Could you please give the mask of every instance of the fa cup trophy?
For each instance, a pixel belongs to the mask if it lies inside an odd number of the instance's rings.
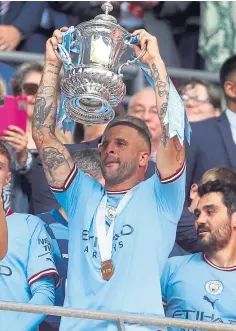
[[[65,98],[63,106],[66,115],[73,120],[85,124],[103,124],[108,122],[113,119],[115,113],[113,107],[117,106],[123,99],[126,93],[126,87],[122,79],[121,69],[124,65],[128,65],[136,61],[144,55],[145,48],[136,59],[130,60],[123,64],[120,64],[121,55],[125,52],[128,47],[132,47],[132,43],[137,43],[137,38],[133,38],[130,33],[118,24],[116,19],[108,13],[114,9],[109,2],[105,2],[101,7],[105,13],[97,16],[91,20],[80,24],[74,28],[72,26],[67,32],[63,33],[63,43],[59,45],[58,54],[64,65],[65,74],[61,81],[61,90]]]

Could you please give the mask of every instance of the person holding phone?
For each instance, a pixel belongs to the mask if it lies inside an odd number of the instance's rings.
[[[14,125],[10,125],[5,128],[1,130],[0,141],[5,143],[11,155],[12,161],[10,166],[12,174],[11,179],[8,184],[4,186],[3,191],[2,197],[5,210],[9,209],[13,209],[17,212],[29,212],[29,201],[31,193],[31,187],[29,175],[33,161],[33,157],[28,147],[29,141],[27,132],[18,126]],[[4,94],[0,95],[4,98],[5,106],[9,97]],[[23,81],[20,83],[23,84]]]

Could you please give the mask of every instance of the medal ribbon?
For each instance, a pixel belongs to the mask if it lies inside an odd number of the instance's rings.
[[[97,212],[95,218],[96,229],[101,260],[103,262],[111,260],[112,252],[112,244],[114,229],[114,224],[116,216],[122,212],[128,203],[132,198],[134,195],[134,193],[138,187],[139,186],[135,186],[135,187],[126,193],[119,203],[116,210],[114,214],[114,218],[111,222],[111,224],[107,232],[106,229],[106,215],[107,197],[107,193],[104,195],[97,209]]]

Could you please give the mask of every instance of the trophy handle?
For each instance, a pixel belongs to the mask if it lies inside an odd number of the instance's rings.
[[[118,74],[119,76],[123,76],[123,74],[121,74],[121,69],[125,66],[129,66],[130,64],[134,64],[136,62],[145,55],[147,48],[146,44],[144,48],[141,52],[137,57],[132,60],[129,60],[121,65],[118,70]]]

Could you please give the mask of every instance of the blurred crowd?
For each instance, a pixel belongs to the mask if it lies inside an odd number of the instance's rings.
[[[234,18],[235,2],[209,1],[205,2],[195,1],[134,1],[130,2],[112,1],[114,9],[112,15],[116,17],[118,22],[130,32],[138,28],[144,28],[158,38],[162,56],[167,66],[197,69],[205,68],[210,71],[217,72],[224,60],[234,54],[235,40],[235,25]],[[65,26],[77,25],[82,22],[89,20],[101,13],[101,1],[28,1],[14,2],[2,0],[0,8],[0,50],[15,50],[39,53],[44,53],[46,41],[55,29]]]
[[[203,191],[199,191],[199,187],[210,181],[223,181],[236,184],[236,99],[236,89],[235,20],[233,16],[236,8],[235,2],[211,1],[202,2],[196,1],[133,1],[129,2],[112,2],[115,9],[112,13],[121,25],[130,31],[140,28],[144,28],[158,39],[161,55],[166,65],[177,68],[202,69],[219,73],[220,79],[219,85],[196,79],[174,80],[190,121],[192,130],[190,147],[186,143],[186,198],[182,215],[178,224],[175,244],[170,256],[183,256],[194,253],[202,252],[195,227],[196,215],[195,211],[199,201],[208,192],[224,192],[224,188],[205,187]],[[18,213],[27,213],[39,216],[45,222],[49,235],[54,240],[54,235],[50,235],[53,231],[59,231],[53,222],[60,222],[60,230],[66,243],[60,247],[60,260],[68,260],[68,235],[67,216],[51,192],[44,173],[41,159],[32,137],[32,120],[36,96],[43,72],[44,64],[40,62],[28,62],[15,67],[9,82],[2,72],[0,83],[0,94],[3,99],[10,93],[15,97],[25,97],[27,102],[27,122],[25,131],[13,124],[1,133],[0,140],[6,146],[11,158],[10,165],[11,177],[2,190],[4,210],[13,210]],[[38,1],[1,1],[0,10],[0,50],[44,53],[46,41],[58,27],[75,25],[90,19],[101,12],[101,2],[57,1],[42,2]],[[58,140],[66,145],[78,167],[103,184],[98,149],[106,124],[90,126],[77,123],[73,134],[68,130],[64,132],[57,127],[55,133]],[[155,170],[157,147],[161,138],[161,125],[157,112],[155,93],[152,88],[146,87],[131,97],[128,105],[122,104],[115,109],[117,117],[128,114],[143,120],[147,125],[152,135],[151,142],[151,155],[145,178],[150,178]],[[58,319],[49,317],[41,326],[41,331],[58,330]],[[163,297],[168,304],[167,276],[162,281]],[[66,281],[66,266],[57,266],[61,280]],[[58,107],[60,103],[61,91],[58,83]],[[222,16],[227,17],[227,24],[223,24]],[[168,314],[173,317],[170,304]],[[62,294],[57,304],[62,305]],[[165,275],[172,270],[168,269]]]

